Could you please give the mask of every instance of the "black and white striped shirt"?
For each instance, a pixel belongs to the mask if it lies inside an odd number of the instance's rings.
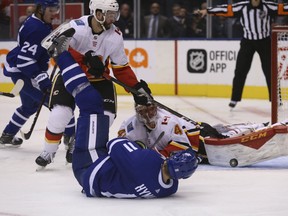
[[[243,28],[244,33],[243,38],[250,40],[260,40],[269,37],[271,32],[271,19],[278,14],[278,4],[273,2],[262,0],[259,6],[255,8],[250,4],[250,1],[243,1],[238,3],[232,4],[233,17],[239,16],[241,24]],[[210,7],[206,9],[209,14],[214,14],[216,15],[220,13],[228,13],[228,5],[226,4],[215,7]]]

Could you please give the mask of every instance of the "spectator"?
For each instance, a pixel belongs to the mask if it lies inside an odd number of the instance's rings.
[[[216,18],[212,20],[212,34],[213,38],[227,38],[228,36],[228,32],[227,19],[224,17],[213,17]]]
[[[147,38],[165,38],[169,37],[169,24],[168,19],[167,17],[160,14],[160,5],[156,2],[155,2],[151,4],[150,11],[150,15],[145,16],[144,19],[144,23],[142,26],[143,30],[142,35],[142,37]]]
[[[120,17],[118,21],[114,24],[120,29],[123,34],[123,38],[133,38],[134,34],[133,25],[133,18],[131,10],[130,5],[126,3],[123,3],[120,7]]]
[[[10,38],[10,34],[9,36],[10,30],[10,21],[9,6],[11,2],[12,4],[11,0],[1,0],[0,3],[0,39],[6,39]]]
[[[206,37],[206,24],[207,22],[206,17],[197,16],[193,16],[189,31],[189,36],[194,37],[202,37],[200,38]],[[206,10],[207,8],[207,4],[206,2],[202,2],[200,6],[201,11],[202,10]]]
[[[185,23],[185,15],[186,17],[185,11],[183,11],[181,12],[181,6],[178,4],[174,4],[172,8],[172,12],[173,16],[168,19],[169,24],[170,28],[174,31],[171,31],[170,36],[171,38],[175,38],[186,37],[186,31],[187,27]]]
[[[240,19],[238,16],[237,18],[233,20],[232,27],[232,37],[235,38],[241,38],[244,33],[243,30],[240,20]]]
[[[26,9],[26,14],[22,16],[19,17],[19,26],[21,26],[24,21],[25,21],[27,17],[33,14],[35,10],[35,7],[33,6],[28,6]]]
[[[141,7],[141,12],[142,16],[145,16],[150,14],[150,9],[152,4],[156,2],[157,3],[161,6],[160,11],[161,14],[167,17],[166,10],[166,5],[168,5],[171,3],[167,4],[166,2],[170,2],[172,1],[174,4],[174,0],[146,0],[142,0],[140,5]],[[169,8],[171,11],[171,8],[173,4],[172,4],[170,8]]]

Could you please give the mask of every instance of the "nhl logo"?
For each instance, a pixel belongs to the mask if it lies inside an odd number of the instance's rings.
[[[205,73],[207,69],[207,53],[205,50],[201,49],[190,49],[192,50],[188,50],[187,55],[187,70],[192,73]]]

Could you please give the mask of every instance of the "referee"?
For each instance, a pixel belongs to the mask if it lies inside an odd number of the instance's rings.
[[[208,7],[207,10],[198,10],[193,13],[204,16],[208,13],[213,15],[231,17],[240,17],[240,22],[243,28],[243,36],[240,45],[240,49],[237,56],[235,72],[233,82],[231,100],[229,104],[231,108],[235,107],[238,101],[241,101],[243,89],[245,84],[246,78],[251,66],[254,53],[257,52],[260,57],[262,68],[266,81],[269,93],[269,99],[271,102],[271,39],[270,35],[271,31],[271,20],[273,17],[278,15],[278,3],[262,0],[251,0],[247,1],[243,1],[233,4],[227,5],[227,4],[214,7]],[[287,9],[287,4],[284,9]]]

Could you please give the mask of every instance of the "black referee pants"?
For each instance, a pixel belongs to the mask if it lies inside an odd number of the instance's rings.
[[[268,89],[269,93],[269,99],[271,102],[271,38],[269,37],[264,39],[258,40],[252,40],[242,39],[240,45],[240,50],[239,50],[236,62],[235,74],[233,80],[232,93],[231,100],[236,101],[241,101],[243,89],[245,84],[246,78],[251,66],[254,54],[256,52],[259,54],[261,62],[262,69],[265,76]]]

